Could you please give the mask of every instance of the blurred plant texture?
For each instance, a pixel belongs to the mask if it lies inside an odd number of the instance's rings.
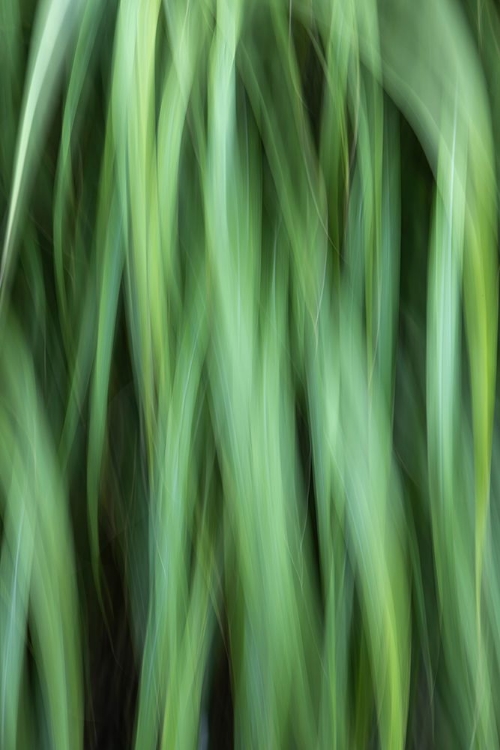
[[[0,750],[111,750],[270,749],[493,750],[500,747],[500,421],[497,405],[499,160],[500,156],[500,7],[490,0],[0,0]]]

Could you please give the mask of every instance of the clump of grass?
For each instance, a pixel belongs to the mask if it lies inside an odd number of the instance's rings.
[[[0,653],[0,747],[103,747],[107,720],[116,746],[190,748],[205,743],[257,748],[498,747],[500,669],[498,545],[499,521],[497,386],[498,295],[497,96],[499,14],[493,2],[409,0],[213,1],[4,0],[0,6],[0,166],[3,251],[0,274]],[[102,691],[99,674],[110,670],[97,644],[117,662],[129,651],[129,689],[120,692],[115,670]],[[224,711],[215,708],[223,653],[229,678]],[[108,699],[118,717],[115,729],[102,704]]]

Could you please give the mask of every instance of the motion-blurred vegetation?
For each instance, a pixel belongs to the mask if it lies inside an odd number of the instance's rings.
[[[500,744],[500,422],[497,403],[500,11],[491,0],[0,0],[0,210],[2,246],[0,301],[0,748],[109,748],[402,749],[497,749]]]

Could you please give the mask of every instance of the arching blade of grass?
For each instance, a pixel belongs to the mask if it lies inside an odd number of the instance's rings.
[[[456,410],[456,403],[460,396],[460,320],[459,316],[460,286],[464,230],[464,196],[461,179],[464,173],[464,163],[457,163],[457,154],[463,154],[460,141],[463,137],[455,108],[455,116],[451,124],[449,141],[454,149],[441,167],[443,175],[438,184],[443,192],[437,199],[433,241],[431,246],[429,312],[427,375],[428,407],[428,439],[431,513],[433,520],[437,578],[442,608],[443,626],[446,634],[445,645],[452,642],[452,635],[461,642],[461,648],[457,650],[456,642],[449,656],[451,670],[457,670],[451,683],[464,686],[457,697],[461,704],[461,718],[465,723],[464,730],[471,734],[474,721],[473,715],[474,699],[465,689],[470,679],[469,669],[473,667],[473,656],[468,664],[467,653],[467,640],[472,636],[472,646],[476,645],[473,633],[469,634],[463,627],[474,625],[467,618],[474,606],[474,594],[471,575],[471,556],[463,556],[467,547],[463,535],[466,530],[460,520],[467,511],[467,495],[462,493],[465,477],[457,477],[457,465],[463,465],[462,447],[456,436],[460,435],[461,415]],[[462,565],[461,584],[455,577],[457,563]],[[459,595],[458,586],[466,587],[467,599]],[[460,625],[456,634],[456,618],[460,611]]]
[[[258,54],[255,46],[257,29],[250,24],[247,40],[244,28],[238,58],[238,66],[256,118],[275,187],[277,198],[296,267],[296,276],[300,286],[300,300],[296,326],[304,326],[303,315],[307,315],[316,322],[323,288],[327,251],[327,220],[324,182],[314,152],[310,127],[302,100],[298,94],[301,88],[300,73],[290,34],[287,18],[279,9],[274,9],[264,18],[262,32],[267,44],[276,48],[276,59],[270,60]],[[299,330],[299,342],[303,345],[303,330]]]
[[[4,297],[4,290],[12,260],[18,225],[25,202],[27,189],[32,178],[37,153],[39,153],[51,111],[51,105],[67,49],[72,38],[74,27],[78,22],[84,0],[71,3],[67,0],[47,0],[38,8],[37,21],[33,36],[32,49],[27,78],[26,93],[18,141],[9,211],[0,269],[0,278],[2,301]]]
[[[121,278],[124,261],[123,240],[120,218],[118,214],[118,201],[115,193],[111,199],[106,221],[105,235],[102,239],[102,263],[99,263],[100,283],[98,305],[96,353],[92,380],[87,478],[88,496],[88,519],[92,562],[95,579],[99,580],[99,572],[98,507],[102,458],[106,429],[107,400],[109,379]]]
[[[59,315],[65,336],[65,343],[69,353],[75,346],[75,338],[72,329],[73,297],[77,297],[82,288],[75,276],[81,266],[85,250],[83,241],[78,237],[80,213],[75,205],[79,199],[82,203],[85,196],[75,196],[73,161],[74,146],[82,132],[83,119],[81,112],[85,104],[89,105],[89,98],[85,85],[92,69],[93,55],[96,51],[96,40],[102,24],[105,6],[96,0],[91,0],[86,3],[77,39],[65,101],[54,198],[54,262],[59,308]],[[69,265],[69,272],[71,276],[71,293],[68,301],[66,270],[65,265]],[[74,237],[69,226],[76,219],[77,226]],[[68,248],[74,243],[71,252]],[[69,258],[71,263],[64,262]]]
[[[12,475],[10,488],[5,488],[8,503],[3,515],[6,522],[5,538],[0,565],[1,596],[0,637],[2,652],[2,668],[0,692],[1,710],[0,722],[1,742],[5,747],[16,747],[19,693],[23,667],[24,645],[28,614],[28,603],[34,542],[32,530],[24,509],[23,496],[27,494],[27,482],[18,486],[19,481],[22,477],[22,464],[21,457],[18,453],[11,467]],[[11,437],[10,430],[2,424],[4,438]],[[9,450],[5,444],[2,449],[6,454]],[[5,476],[7,476],[7,466],[3,465]]]
[[[44,709],[52,743],[59,748],[81,748],[82,736],[73,732],[74,721],[82,720],[81,660],[74,562],[64,490],[59,477],[50,435],[40,404],[30,363],[22,339],[10,320],[9,330],[2,332],[2,350],[10,353],[3,360],[1,370],[3,399],[1,414],[3,440],[1,450],[2,477],[6,479],[6,537],[0,566],[7,596],[10,587],[10,605],[2,618],[1,629],[5,660],[2,664],[2,725],[0,729],[4,742],[15,741],[17,703],[28,617],[33,639],[33,649],[44,700]]]
[[[338,340],[341,356],[339,361],[325,358],[323,346],[310,359],[312,434],[319,434],[330,452],[313,455],[319,476],[325,460],[330,472],[332,488],[337,488],[332,500],[336,507],[336,518],[332,519],[332,525],[344,518],[344,532],[356,577],[373,678],[373,688],[379,719],[380,740],[384,747],[401,747],[405,738],[408,695],[409,658],[409,594],[404,562],[405,558],[402,508],[397,479],[387,443],[389,439],[389,426],[381,406],[382,401],[378,388],[368,389],[368,375],[360,348],[359,331],[348,293],[342,300],[342,324]],[[333,331],[335,317],[325,304],[320,317],[320,328]],[[339,401],[337,407],[328,392],[328,383],[339,383]],[[322,428],[316,422],[320,413],[325,418]]]
[[[455,309],[443,341],[432,352],[428,367],[441,373],[441,393],[449,399],[459,356],[458,349],[444,349],[450,346],[457,326],[459,284],[463,283],[464,306],[471,385],[474,467],[475,525],[474,592],[476,626],[468,625],[463,600],[460,606],[465,628],[462,632],[465,650],[479,648],[477,694],[469,697],[471,716],[475,716],[488,690],[482,653],[480,615],[482,561],[488,502],[496,354],[497,312],[494,248],[491,132],[488,122],[484,85],[470,39],[458,7],[445,3],[436,8],[425,5],[425,12],[416,18],[411,7],[401,3],[400,15],[385,18],[383,25],[382,59],[389,89],[418,132],[427,151],[433,169],[437,170],[437,153],[446,165],[446,195],[460,196],[461,203],[454,207],[453,229],[455,248],[451,262],[455,263],[455,276],[450,276],[452,265],[444,266],[444,256],[435,260],[442,267],[442,283],[436,298],[443,305],[443,295],[455,287],[455,307],[432,308],[430,325],[445,325],[445,316]],[[431,418],[440,415],[449,423],[441,437],[441,449],[452,450],[457,404],[448,401],[447,412],[442,412],[443,402],[442,398],[430,410]],[[432,26],[435,36],[432,55],[426,55],[418,45]],[[492,741],[492,726],[487,707],[483,713],[485,741]],[[446,129],[442,112],[455,112],[456,129]],[[449,243],[438,240],[434,251],[438,256],[443,254]],[[470,574],[470,563],[464,561],[460,576],[465,582]],[[455,460],[450,456],[445,474],[451,477],[455,471]],[[419,65],[411,65],[410,48],[418,57]],[[442,490],[451,499],[454,495],[448,487]],[[478,181],[482,182],[481,199],[478,200]],[[460,140],[456,144],[451,134],[457,132]],[[395,25],[404,32],[400,35],[394,33]],[[461,223],[464,227],[462,238],[458,229]],[[412,34],[404,33],[412,27]]]
[[[276,216],[264,224],[260,204],[262,179],[255,121],[236,73],[236,47],[239,36],[239,9],[226,4],[220,4],[220,22],[211,52],[208,144],[205,201],[210,269],[214,292],[210,380],[214,403],[214,416],[226,503],[228,564],[236,566],[237,574],[227,591],[235,697],[235,743],[240,747],[312,742],[317,733],[313,695],[317,684],[318,654],[314,641],[316,613],[308,584],[309,560],[300,544],[305,532],[301,527],[299,486],[297,479],[293,401],[287,375],[286,312],[286,219],[280,216],[291,208],[281,205]],[[283,201],[291,200],[285,182],[279,182]],[[261,260],[259,250],[261,234],[268,250]],[[263,105],[253,102],[255,112]]]
[[[162,403],[166,422],[159,433],[156,449],[164,455],[151,489],[153,506],[151,514],[151,576],[152,584],[139,699],[138,723],[135,742],[137,748],[155,748],[159,731],[163,747],[181,747],[198,723],[201,697],[201,679],[209,638],[195,623],[207,619],[209,587],[204,587],[201,570],[195,569],[194,580],[190,586],[187,555],[193,532],[193,516],[195,507],[197,458],[193,451],[191,441],[196,412],[207,329],[202,300],[199,288],[192,290],[193,305],[181,342],[172,395],[168,411]]]

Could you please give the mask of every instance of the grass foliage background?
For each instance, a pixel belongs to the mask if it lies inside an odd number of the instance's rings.
[[[268,748],[495,748],[500,746],[500,496],[497,361],[498,321],[498,195],[500,30],[498,6],[488,0],[0,0],[0,215],[3,219],[0,306],[0,748],[6,748]]]

